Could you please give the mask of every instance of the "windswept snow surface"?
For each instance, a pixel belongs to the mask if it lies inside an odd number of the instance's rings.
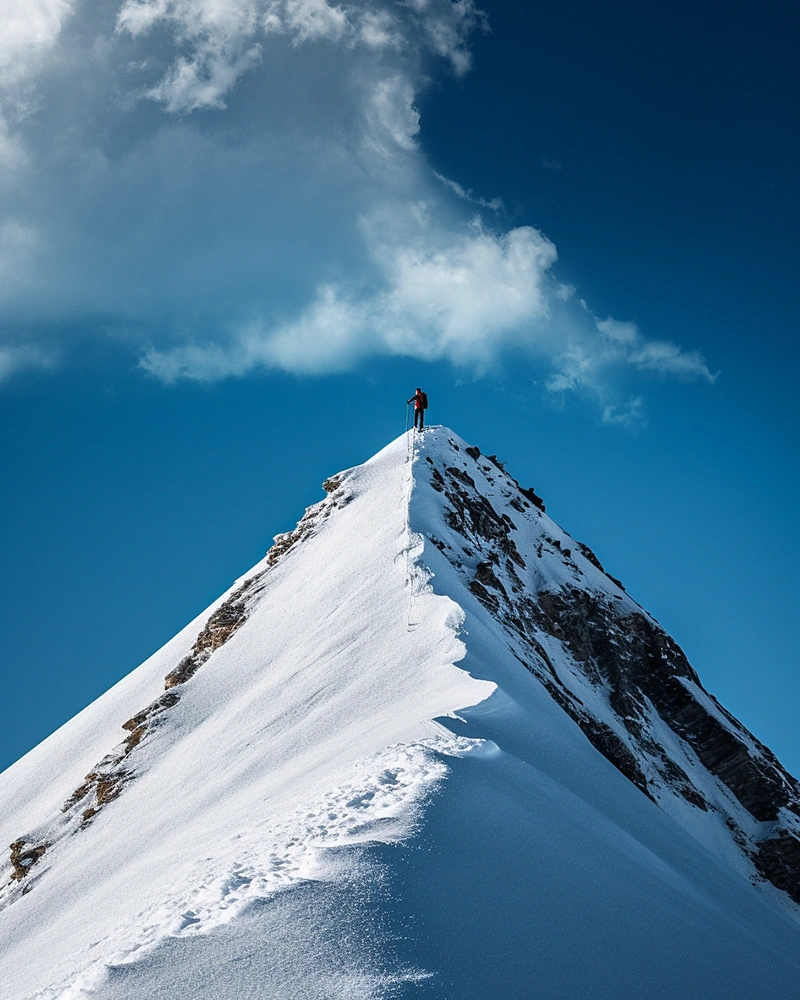
[[[0,777],[0,843],[46,844],[48,849],[21,883],[0,884],[0,992],[4,1000],[176,1000],[179,996],[220,1000],[374,1000],[393,997],[438,1000],[671,1000],[800,997],[800,927],[795,906],[753,886],[712,818],[654,804],[597,751],[514,653],[510,641],[434,543],[449,536],[441,498],[431,484],[429,459],[448,462],[467,445],[444,427],[405,435],[363,465],[339,475],[304,536],[273,565],[266,559],[153,657]],[[159,697],[166,677],[187,655],[212,614],[251,579],[257,579],[245,621],[207,659],[126,760],[131,775],[117,796],[82,823],[79,805],[60,811],[72,792],[125,735],[120,725]],[[531,587],[556,583],[562,562],[543,559]],[[567,537],[547,518],[550,536]]]
[[[265,587],[246,623],[200,668],[162,724],[136,752],[136,778],[83,829],[59,840],[60,807],[94,765],[125,736],[119,726],[160,694],[164,677],[186,655],[209,611],[132,674],[0,777],[2,844],[21,837],[55,843],[29,877],[31,890],[1,911],[3,998],[104,996],[107,966],[137,961],[169,936],[197,936],[230,921],[251,904],[343,866],[328,862],[329,848],[400,839],[414,831],[420,808],[444,777],[447,757],[470,750],[472,743],[428,721],[485,698],[493,688],[453,665],[465,654],[457,633],[462,617],[457,605],[421,586],[421,571],[408,572],[422,546],[407,530],[407,501],[412,479],[407,442],[403,438],[345,477],[346,501],[268,573]],[[349,974],[368,984],[351,995],[372,996],[374,976],[355,969]],[[409,624],[412,584],[414,620]],[[303,960],[313,964],[313,947]]]

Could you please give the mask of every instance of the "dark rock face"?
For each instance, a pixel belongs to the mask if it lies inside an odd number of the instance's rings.
[[[131,732],[127,742],[131,742],[136,734],[146,732],[147,724],[156,716],[177,704],[180,698],[179,693],[171,692],[162,695],[145,709],[138,713],[122,725],[123,729]],[[134,744],[138,743],[142,736],[138,736]]]
[[[62,812],[68,812],[77,804],[91,796],[92,804],[82,814],[84,825],[105,805],[118,797],[126,783],[134,777],[133,772],[120,766],[128,751],[118,756],[111,755],[98,765],[96,769],[87,774],[84,783],[77,788],[62,807]]]
[[[583,556],[597,568],[600,572],[605,573],[604,568],[595,554],[588,546],[578,541],[577,546]]]
[[[448,478],[447,487],[443,487],[445,495],[451,506],[445,513],[447,522],[451,528],[461,533],[466,525],[470,536],[476,537],[489,545],[493,551],[499,550],[521,568],[526,567],[510,534],[514,526],[510,518],[499,515],[488,501],[475,490],[475,482],[461,470],[449,467],[445,470]]]
[[[784,770],[771,752],[720,707],[714,705],[731,727],[707,710],[682,681],[690,682],[702,691],[700,680],[678,645],[663,631],[642,614],[621,615],[593,594],[575,589],[565,594],[540,593],[538,602],[544,613],[539,621],[551,634],[561,636],[575,658],[598,670],[609,690],[611,706],[620,718],[627,721],[642,715],[647,698],[664,721],[690,746],[705,767],[731,790],[743,806],[760,822],[777,821],[780,809],[800,800],[800,784]],[[757,756],[750,752],[747,743],[757,748]],[[614,643],[610,642],[612,634],[619,636]]]
[[[797,876],[800,871],[800,842],[796,836],[784,830],[778,830],[776,835],[761,842],[756,852],[752,856],[755,865],[765,878],[784,891],[796,902],[800,904],[800,883]]]
[[[19,839],[10,845],[10,860],[13,870],[11,880],[20,881],[28,876],[32,867],[45,854],[47,847],[46,843],[26,848],[27,840]]]
[[[247,617],[247,609],[246,598],[251,590],[256,578],[247,581],[235,594],[230,597],[210,616],[206,625],[197,638],[190,654],[181,661],[177,667],[165,677],[165,689],[168,690],[189,680],[215,650],[223,645],[245,621]],[[127,722],[122,728],[128,728]]]
[[[591,744],[641,791],[651,799],[647,781],[636,757],[622,739],[606,724],[595,718],[581,707],[578,701],[549,677],[544,677],[528,663],[523,660],[523,665],[540,679],[552,697],[561,707],[579,726]],[[552,675],[556,673],[547,658]]]
[[[533,673],[599,752],[646,795],[658,802],[666,789],[702,811],[726,812],[724,795],[709,803],[702,785],[689,774],[700,765],[741,804],[755,822],[749,838],[730,814],[725,819],[733,840],[750,859],[759,874],[800,903],[800,825],[788,818],[800,815],[800,784],[782,767],[773,754],[707,693],[680,647],[648,615],[623,596],[623,585],[608,573],[588,546],[574,542],[575,551],[619,589],[583,585],[584,574],[569,549],[540,526],[534,563],[549,551],[578,583],[550,588],[536,585],[528,547],[524,558],[515,541],[516,524],[479,491],[469,468],[446,465],[438,469],[429,457],[431,485],[445,499],[445,520],[454,537],[436,540],[437,548],[462,572],[473,595],[508,630],[514,655]],[[504,472],[496,461],[490,477],[482,464],[479,449],[464,449],[505,504],[534,524],[545,506]],[[556,641],[588,681],[601,691],[610,711],[605,721],[591,714],[566,679],[561,678],[544,646]],[[666,749],[653,734],[666,724],[682,751]],[[465,565],[454,536],[466,543],[459,546],[471,563]]]

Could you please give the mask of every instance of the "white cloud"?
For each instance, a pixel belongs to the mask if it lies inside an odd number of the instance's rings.
[[[488,25],[487,17],[472,0],[408,0],[408,6],[417,14],[429,46],[433,52],[449,61],[455,73],[459,76],[463,76],[471,69],[472,58],[468,43],[470,35],[476,30],[485,30]]]
[[[326,40],[335,42],[340,40],[351,28],[347,12],[341,7],[329,4],[324,0],[285,0],[285,22],[297,42]]]
[[[345,9],[322,0],[125,0],[117,16],[117,30],[135,37],[145,35],[160,24],[170,28],[181,51],[163,77],[146,91],[146,95],[163,104],[171,113],[188,113],[201,108],[225,109],[227,96],[242,76],[259,62],[263,39],[274,33],[286,34],[294,44],[323,41],[338,42],[353,30]],[[367,32],[370,45],[376,42],[376,18],[371,16],[372,33]]]
[[[612,359],[594,344],[587,342],[582,346],[574,344],[556,359],[555,369],[545,383],[545,387],[552,399],[563,405],[566,394],[589,399],[598,407],[602,424],[630,429],[644,426],[646,422],[643,399],[640,395],[620,401],[608,378],[608,367]]]
[[[261,321],[250,321],[237,330],[224,342],[190,342],[165,350],[149,348],[140,359],[140,367],[166,383],[184,379],[205,382],[243,375],[256,369],[274,369],[301,374],[324,374],[345,370],[354,362],[369,352],[375,317],[367,304],[348,301],[342,290],[331,286],[322,286],[315,299],[296,320],[270,329]]]
[[[117,29],[126,31],[135,36],[148,32],[161,22],[174,30],[179,44],[201,38],[232,39],[238,36],[251,35],[261,30],[269,5],[261,0],[169,0],[124,0],[117,17]]]
[[[388,49],[397,51],[420,43],[411,37],[412,25],[402,24],[393,10],[356,3],[340,5],[323,0],[124,0],[117,19],[117,30],[138,38],[162,24],[172,30],[181,51],[163,77],[145,93],[174,113],[188,113],[203,108],[224,109],[227,96],[242,76],[258,62],[264,37],[276,33],[286,36],[294,47],[309,43],[342,43],[351,48],[360,46],[373,50]],[[425,47],[448,60],[458,75],[468,71],[470,60],[468,42],[470,34],[483,24],[484,16],[471,0],[427,0],[410,4],[414,23]]]
[[[597,319],[573,286],[555,277],[556,246],[534,227],[509,227],[501,198],[488,199],[433,171],[425,158],[420,129],[420,94],[437,73],[468,71],[470,37],[487,25],[472,0],[121,0],[113,31],[108,25],[108,8],[81,4],[62,45],[62,27],[72,9],[67,0],[6,0],[7,36],[0,36],[0,169],[0,237],[0,303],[5,332],[0,375],[54,364],[49,338],[37,347],[31,330],[80,329],[124,342],[141,357],[141,367],[166,382],[234,377],[259,368],[312,373],[339,371],[375,354],[406,355],[486,370],[506,351],[524,352],[550,371],[546,383],[554,399],[569,393],[594,398],[606,424],[629,425],[641,419],[641,399],[620,402],[609,388],[620,371],[714,381],[703,357],[665,340],[649,340],[635,323]]]
[[[419,131],[420,114],[414,106],[415,91],[412,83],[400,74],[378,81],[371,92],[369,113],[371,145],[384,149],[386,144],[382,141],[386,132],[401,150],[410,151],[416,149],[415,137]]]
[[[57,354],[35,345],[16,344],[4,345],[0,344],[0,383],[27,370],[35,370],[46,371],[51,370],[56,366],[58,359]]]
[[[30,102],[30,80],[41,66],[46,55],[56,43],[64,23],[72,12],[72,3],[67,0],[3,0],[0,4],[0,174],[20,170],[29,160],[24,143],[14,127],[17,120],[24,115]]]
[[[711,373],[703,356],[697,351],[685,351],[677,345],[670,341],[649,340],[643,337],[636,323],[628,321],[619,321],[610,316],[604,320],[595,319],[596,326],[607,342],[620,350],[626,362],[642,370],[647,370],[677,377],[685,380],[700,379],[713,383],[718,376]]]
[[[544,277],[557,258],[555,246],[532,227],[519,227],[497,237],[476,225],[472,231],[439,250],[431,250],[425,246],[389,250],[385,264],[391,281],[386,303],[388,316],[399,318],[397,335],[388,334],[387,342],[395,352],[430,358],[446,357],[457,362],[486,363],[503,343],[523,341],[528,326],[547,317],[548,305],[544,287]]]
[[[142,36],[161,24],[173,29],[180,52],[163,77],[145,91],[148,96],[164,105],[171,113],[188,113],[201,108],[224,109],[226,97],[241,76],[258,62],[261,50],[256,40],[278,24],[268,18],[266,4],[257,0],[159,0],[125,0],[117,16],[117,30],[135,37]]]
[[[465,188],[456,181],[450,179],[435,171],[434,176],[447,188],[459,198],[469,202],[489,209],[495,212],[502,212],[506,209],[501,198],[495,198],[488,200],[479,196],[475,196],[471,190]]]
[[[632,322],[618,321],[609,316],[606,320],[595,319],[597,329],[612,343],[623,345],[631,345],[637,343],[640,339],[640,334],[637,325]]]
[[[569,346],[558,356],[554,358],[554,370],[546,381],[545,386],[551,393],[579,392],[584,389],[595,386],[598,379],[598,361],[596,353],[576,343]]]
[[[628,427],[642,426],[645,422],[643,399],[638,396],[630,399],[623,403],[604,405],[602,411],[602,419],[604,423],[617,426]]]
[[[55,44],[64,22],[72,10],[72,4],[67,0],[3,0],[0,10],[0,81],[6,84],[17,82],[30,74],[38,65],[43,54]]]
[[[386,353],[481,366],[489,363],[503,346],[536,341],[536,329],[549,315],[544,281],[556,257],[555,247],[534,229],[522,226],[498,237],[473,224],[456,239],[432,252],[422,244],[413,247],[375,246],[374,251],[383,271],[382,287],[371,297],[358,299],[333,286],[323,286],[310,306],[293,322],[272,328],[260,323],[248,323],[229,339],[228,346],[195,344],[183,345],[164,351],[149,349],[142,358],[142,367],[166,382],[185,377],[202,381],[242,374],[258,366],[305,373],[339,370],[370,353]],[[444,234],[433,237],[440,243]]]
[[[719,373],[712,374],[703,356],[697,351],[684,352],[678,345],[668,341],[646,341],[628,356],[628,361],[640,369],[653,371],[661,374],[674,376],[687,380],[699,379],[714,383]]]
[[[403,37],[396,20],[388,11],[374,10],[367,9],[361,19],[359,29],[359,38],[367,47],[375,49],[388,48],[399,50],[403,48]]]
[[[226,105],[223,98],[232,88],[240,76],[258,62],[262,51],[257,45],[235,55],[215,44],[204,44],[197,47],[192,59],[178,58],[163,79],[148,91],[148,96],[164,104],[166,110],[174,113],[189,112],[202,108],[224,109]]]
[[[573,329],[566,339],[568,345],[559,353],[555,352],[552,372],[545,382],[545,387],[554,397],[562,397],[568,393],[593,399],[599,405],[604,424],[631,427],[645,423],[643,398],[639,395],[621,403],[613,391],[616,374],[631,368],[686,380],[699,380],[713,383],[717,377],[710,372],[704,358],[698,351],[685,351],[673,342],[651,340],[645,337],[634,322],[617,320],[609,316],[603,321],[594,316],[583,299],[577,303],[583,312],[591,316],[599,337],[592,337],[586,328]],[[557,288],[556,297],[561,298]]]

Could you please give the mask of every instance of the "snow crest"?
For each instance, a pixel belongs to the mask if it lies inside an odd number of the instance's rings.
[[[126,924],[113,929],[102,943],[103,955],[71,981],[53,985],[35,995],[31,1000],[85,1000],[96,997],[111,967],[139,961],[167,938],[201,935],[230,922],[255,902],[267,900],[305,881],[334,881],[345,862],[333,849],[375,843],[396,843],[414,834],[426,804],[441,785],[449,770],[444,758],[462,756],[485,743],[481,740],[453,736],[437,725],[437,735],[411,744],[398,744],[354,763],[338,785],[287,815],[270,820],[232,836],[220,856],[208,858],[185,873],[179,884],[162,888],[158,905],[134,915]]]
[[[791,780],[768,753],[705,693],[678,647],[603,568],[597,557],[548,518],[540,497],[445,427],[404,435],[364,464],[325,481],[328,499],[292,533],[277,537],[275,552],[146,663],[0,778],[0,825],[12,847],[14,905],[0,911],[3,1000],[243,1000],[389,1000],[427,979],[420,994],[444,1000],[528,995],[703,1000],[793,996],[799,976],[796,909],[778,886],[759,883],[750,852],[765,848],[759,871],[780,876],[796,847]],[[120,725],[127,734],[112,760],[125,763],[125,785],[109,785],[103,754],[120,739]]]

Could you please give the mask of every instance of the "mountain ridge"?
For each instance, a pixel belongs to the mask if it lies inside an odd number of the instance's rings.
[[[707,693],[680,647],[645,609],[636,603],[587,546],[574,540],[548,517],[535,491],[523,491],[493,456],[486,458],[445,429],[454,463],[443,467],[426,455],[431,488],[446,499],[445,523],[459,541],[442,539],[431,530],[431,542],[457,567],[472,594],[504,627],[520,638],[531,652],[523,664],[542,681],[555,701],[576,721],[591,743],[645,794],[657,803],[665,785],[697,809],[723,811],[733,839],[750,858],[757,872],[800,903],[800,783],[782,767],[775,756]],[[570,690],[554,665],[564,648],[591,684],[607,689],[611,715],[585,712],[578,690]],[[528,567],[516,544],[520,534],[509,513],[496,511],[486,499],[491,490],[500,494],[517,516],[536,524],[526,555],[538,579],[533,600],[519,576]],[[651,709],[679,740],[681,752],[670,755],[648,733]],[[690,775],[697,763],[722,785],[722,795],[707,796]],[[727,806],[730,793],[752,819],[746,832],[739,811]],[[478,489],[469,471],[485,477]],[[548,640],[563,647],[549,654]]]
[[[490,857],[501,870],[524,857],[522,887],[536,888],[552,912],[586,921],[587,938],[605,941],[606,927],[578,914],[587,886],[558,869],[587,863],[606,888],[593,903],[606,922],[620,893],[644,927],[669,929],[661,897],[703,930],[724,995],[743,996],[765,980],[790,983],[797,974],[798,909],[795,903],[796,783],[760,744],[706,694],[676,644],[584,547],[550,520],[539,497],[445,427],[403,435],[365,463],[326,479],[325,496],[254,567],[153,657],[0,777],[0,823],[12,846],[0,883],[0,926],[14,964],[3,973],[14,1000],[75,1000],[96,995],[151,996],[156,968],[164,997],[176,995],[165,955],[181,955],[183,975],[192,975],[209,948],[231,948],[242,928],[268,925],[277,903],[304,925],[294,901],[355,878],[377,856],[387,868],[377,881],[404,887],[382,905],[386,922],[414,893],[419,914],[447,946],[432,954],[414,933],[415,950],[402,958],[397,929],[377,949],[397,959],[355,976],[354,997],[413,996],[471,997],[475,975],[464,937],[451,937],[465,913],[456,906],[443,924],[418,880],[452,878],[445,895],[469,872],[484,885],[483,861],[468,865],[447,844],[462,843],[464,857]],[[521,895],[508,925],[509,891],[490,889],[480,903],[509,941],[540,918],[540,905]],[[307,996],[347,996],[326,952],[316,965],[300,947],[293,966]],[[609,944],[619,968],[641,929],[633,925]],[[695,975],[703,962],[687,939],[675,953]],[[514,954],[529,976],[541,974],[550,957]],[[570,850],[541,840],[571,829],[579,847]],[[258,989],[273,975],[277,958],[261,940],[266,957]],[[524,987],[514,979],[493,994],[506,1000]],[[436,849],[443,871],[426,868],[425,852]],[[214,977],[196,995],[223,996]],[[775,968],[747,973],[770,953]],[[721,925],[728,926],[730,944],[713,943]],[[229,993],[238,998],[254,985],[247,979]],[[496,799],[501,808],[487,813],[481,796]],[[559,975],[556,943],[547,976]],[[414,865],[399,849],[417,843]],[[653,983],[666,974],[653,956]],[[458,969],[442,952],[464,955]],[[545,884],[539,884],[544,859],[551,859]],[[48,955],[46,971],[33,971],[42,954]]]

